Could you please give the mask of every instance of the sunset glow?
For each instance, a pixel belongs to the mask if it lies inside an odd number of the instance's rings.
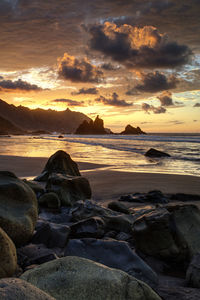
[[[67,0],[59,1],[9,1],[3,0],[0,4],[1,20],[1,33],[0,98],[10,104],[26,106],[32,109],[38,108],[58,110],[59,111],[67,109],[82,112],[93,119],[97,114],[104,119],[105,126],[116,132],[120,132],[126,124],[141,126],[145,132],[200,132],[200,49],[199,40],[200,28],[199,20],[200,4],[196,1],[146,1],[130,0],[116,1],[106,1],[94,0],[84,1],[76,0],[71,3]]]

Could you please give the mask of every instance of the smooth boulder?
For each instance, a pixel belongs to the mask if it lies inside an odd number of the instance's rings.
[[[38,202],[40,206],[44,206],[45,207],[55,209],[59,209],[61,205],[60,199],[59,198],[57,194],[53,192],[48,192],[50,193],[46,193],[44,194],[40,196],[42,197],[39,197]]]
[[[0,268],[0,278],[8,277],[13,275],[17,267],[17,260],[16,249],[14,244],[7,234],[0,228],[0,257],[1,261]]]
[[[55,298],[54,298],[43,291],[34,286],[26,281],[23,280],[18,278],[6,278],[0,280],[0,299],[3,300],[51,300],[55,300]]]
[[[108,240],[88,239],[74,239],[69,241],[65,250],[64,256],[76,256],[86,258],[103,264],[109,267],[119,269],[125,272],[134,277],[145,282],[151,286],[156,286],[158,282],[157,276],[151,268],[132,250],[126,242],[121,242],[112,240]]]
[[[89,182],[85,177],[79,176],[73,176],[58,174],[52,174],[49,178],[47,182],[46,188],[48,192],[53,192],[57,194],[61,202],[62,207],[63,206],[73,206],[77,201],[82,200],[90,199],[91,197],[91,190]]]
[[[141,281],[139,281],[121,270],[112,269],[90,260],[78,257],[69,256],[50,262],[46,263],[32,270],[27,271],[20,277],[25,280],[26,280],[49,294],[59,300],[94,300],[100,300],[104,299],[111,300],[115,299],[117,300],[121,299],[134,300],[161,300],[161,298],[147,285]]]
[[[37,200],[35,194],[31,188],[21,180],[14,175],[13,173],[5,171],[0,171],[0,225],[2,228],[9,236],[17,246],[24,244],[29,241],[34,231],[35,226],[38,215],[38,211]]]

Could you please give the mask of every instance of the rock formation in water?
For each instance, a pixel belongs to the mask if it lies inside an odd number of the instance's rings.
[[[169,154],[158,150],[153,148],[150,148],[145,154],[145,156],[149,157],[153,157],[151,158],[156,157],[154,158],[159,157],[170,157],[170,156]]]
[[[90,135],[95,134],[93,135],[100,134],[109,134],[107,129],[104,128],[104,124],[103,120],[99,118],[99,116],[98,115],[94,121],[92,121],[92,120],[88,122],[89,121],[83,121],[77,129],[75,133],[76,134]]]
[[[124,128],[126,129],[120,133],[123,135],[130,135],[134,134],[132,135],[139,134],[147,134],[141,130],[140,127],[136,127],[136,128],[130,125],[128,125]]]

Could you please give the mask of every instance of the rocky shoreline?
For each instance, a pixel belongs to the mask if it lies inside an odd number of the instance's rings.
[[[50,157],[42,173],[32,181],[18,179],[13,173],[6,171],[0,171],[0,253],[1,257],[0,276],[0,300],[26,299],[139,299],[143,300],[150,299],[200,299],[200,212],[198,206],[200,202],[200,195],[174,194],[164,194],[160,191],[154,191],[124,195],[112,202],[105,207],[92,200],[92,193],[89,181],[80,174],[77,164],[64,151],[59,151]]]

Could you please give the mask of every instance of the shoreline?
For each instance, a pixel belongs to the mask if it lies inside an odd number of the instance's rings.
[[[200,194],[200,177],[189,175],[182,175],[158,173],[130,172],[117,170],[113,170],[111,166],[86,162],[77,162],[81,174],[89,180],[91,186],[93,198],[96,201],[102,202],[115,199],[116,200],[122,195],[140,192],[148,192],[151,190],[160,190],[164,193],[175,193],[196,194]],[[19,177],[35,177],[41,173],[49,157],[32,157],[8,156],[0,155],[0,170],[10,171],[14,173]]]

